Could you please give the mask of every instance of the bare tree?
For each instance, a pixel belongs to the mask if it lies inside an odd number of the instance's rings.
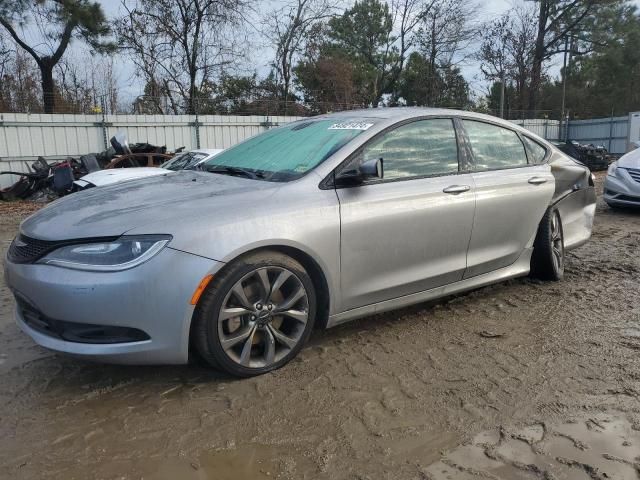
[[[447,68],[455,65],[468,57],[469,46],[477,36],[478,25],[473,22],[477,6],[469,0],[434,0],[430,5],[421,20],[417,41],[421,51],[428,59],[430,74],[428,81],[429,91],[428,97],[430,102],[433,96],[436,77],[436,69],[440,66]]]
[[[290,97],[294,63],[298,60],[304,49],[314,26],[323,20],[331,16],[335,8],[336,0],[295,0],[280,7],[268,14],[265,23],[267,37],[275,47],[274,69],[276,74],[275,83],[280,87],[282,96],[286,102]]]
[[[195,113],[198,95],[212,83],[215,76],[242,56],[242,38],[240,30],[244,19],[244,13],[249,4],[248,0],[139,0],[132,9],[123,1],[127,14],[121,21],[119,39],[121,45],[129,54],[149,82],[164,85],[165,90],[180,97],[188,113]]]
[[[40,71],[44,107],[45,113],[53,113],[55,108],[55,87],[53,75],[54,68],[62,58],[73,38],[81,39],[91,46],[94,51],[106,52],[111,50],[113,45],[105,40],[110,33],[110,29],[100,5],[86,0],[41,0],[34,2],[23,0],[0,0],[0,23],[18,45],[34,59]],[[40,38],[37,45],[29,45],[18,27],[30,23],[39,30]]]
[[[58,64],[55,70],[60,107],[64,107],[67,111],[96,112],[104,110],[114,113],[118,108],[118,89],[113,67],[113,58],[106,58],[96,59],[87,52],[83,52],[65,56]]]
[[[532,0],[538,3],[537,24],[537,30],[534,40],[531,86],[529,90],[529,110],[534,111],[537,106],[537,97],[541,82],[544,62],[553,56],[566,50],[564,39],[569,35],[579,35],[584,43],[589,43],[592,32],[590,28],[585,28],[587,24],[586,20],[597,11],[599,7],[609,5],[616,2],[616,0]]]
[[[480,62],[481,71],[487,80],[501,82],[501,114],[503,109],[505,87],[507,83],[515,85],[517,109],[525,110],[526,93],[531,84],[533,58],[533,49],[532,40],[535,36],[536,25],[535,12],[530,9],[521,7],[515,7],[499,18],[484,27],[481,45],[476,57]]]

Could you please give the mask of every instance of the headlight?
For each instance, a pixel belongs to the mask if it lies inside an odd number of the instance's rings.
[[[617,166],[617,162],[614,162],[609,165],[607,173],[608,176],[615,176],[616,174]]]
[[[142,235],[140,236],[124,236],[110,242],[98,242],[70,245],[59,248],[48,254],[37,262],[41,263],[80,270],[97,271],[119,271],[129,269],[146,262],[160,251],[173,237],[166,235]]]

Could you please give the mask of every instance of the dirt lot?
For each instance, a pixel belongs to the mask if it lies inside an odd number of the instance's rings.
[[[86,363],[47,352],[18,331],[11,317],[12,298],[2,285],[0,309],[0,478],[241,479],[245,478],[394,479],[496,478],[511,479],[639,479],[640,471],[640,212],[612,211],[600,203],[592,242],[569,254],[565,281],[545,284],[521,278],[468,294],[365,319],[325,332],[316,332],[297,360],[277,372],[250,380],[232,380],[200,367],[118,367]],[[4,250],[13,236],[23,212],[0,213],[0,238]]]

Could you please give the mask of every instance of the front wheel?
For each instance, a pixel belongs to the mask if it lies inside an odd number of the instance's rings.
[[[562,279],[564,275],[565,254],[563,232],[561,220],[558,210],[550,208],[546,212],[541,221],[534,244],[534,248],[531,263],[531,276],[544,280],[548,280],[557,281]]]
[[[302,265],[292,258],[277,252],[261,252],[240,259],[229,265],[221,275],[216,277],[203,295],[195,310],[192,337],[193,344],[202,358],[211,365],[236,376],[247,377],[261,374],[279,368],[296,356],[310,335],[313,326],[316,308],[316,297],[313,283]]]

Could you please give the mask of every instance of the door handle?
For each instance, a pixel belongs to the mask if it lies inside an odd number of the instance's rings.
[[[466,185],[453,185],[443,189],[444,194],[445,193],[452,194],[456,195],[470,190],[471,188],[470,186]]]
[[[543,177],[533,177],[528,180],[528,183],[535,185],[538,185],[543,184],[547,182],[547,179]]]

